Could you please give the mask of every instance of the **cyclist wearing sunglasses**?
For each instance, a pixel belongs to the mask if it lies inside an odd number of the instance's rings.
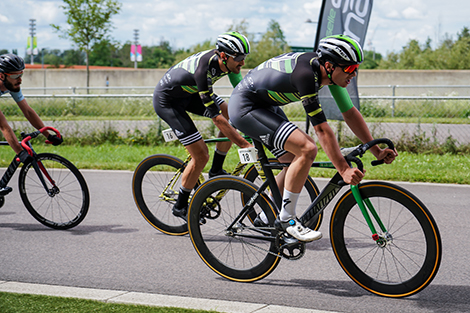
[[[37,129],[43,128],[44,126],[43,122],[37,114],[28,104],[21,91],[20,86],[22,82],[22,77],[25,66],[23,59],[13,54],[4,54],[0,56],[0,96],[9,93],[15,101],[29,122]],[[19,143],[17,138],[12,129],[9,125],[4,114],[0,110],[0,128],[4,137],[17,155],[21,162],[25,162],[29,158],[29,154],[24,150]],[[46,131],[42,134],[54,145],[60,145],[64,140]],[[12,188],[7,186],[0,186],[0,196],[3,196],[11,192]]]
[[[209,159],[208,149],[188,112],[210,118],[219,129],[219,137],[227,137],[241,148],[252,147],[228,122],[227,103],[213,92],[212,85],[227,74],[234,88],[242,79],[240,71],[246,57],[250,52],[250,45],[246,37],[237,32],[227,32],[218,36],[216,43],[216,49],[200,52],[189,57],[169,69],[157,85],[154,92],[153,101],[154,108],[158,116],[168,124],[192,157],[182,176],[182,187],[179,191],[179,196],[173,210],[174,215],[186,219],[189,194],[194,187],[199,176]],[[212,165],[208,176],[227,174],[222,167],[226,155],[231,146],[232,141],[217,143]]]
[[[319,101],[318,90],[324,86],[328,86],[347,124],[362,142],[367,142],[373,139],[371,134],[361,114],[354,106],[345,88],[357,74],[358,65],[363,62],[363,51],[359,44],[353,39],[343,35],[335,35],[321,39],[317,52],[299,53],[288,53],[268,60],[249,72],[237,86],[231,96],[228,110],[231,123],[238,129],[251,137],[264,143],[281,162],[291,162],[290,166],[282,171],[276,178],[281,191],[283,190],[283,201],[280,213],[274,225],[283,230],[296,239],[306,242],[321,239],[322,233],[304,227],[296,217],[296,204],[312,163],[317,155],[317,147],[313,138],[301,130],[287,118],[281,107],[292,102],[301,101],[323,149],[346,183],[357,185],[365,175],[356,168],[350,168],[342,155],[335,135],[328,123]],[[388,148],[383,150],[376,146],[370,149],[377,159],[384,159],[385,163],[391,163],[397,154]],[[262,214],[254,220],[256,226],[266,226],[267,220]]]

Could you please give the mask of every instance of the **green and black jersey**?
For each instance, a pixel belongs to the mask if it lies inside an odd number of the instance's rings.
[[[235,92],[246,92],[250,93],[249,98],[253,99],[254,106],[282,106],[292,102],[302,101],[304,108],[314,126],[326,121],[326,119],[318,99],[318,92],[323,86],[320,85],[321,75],[320,67],[317,54],[313,52],[309,53],[295,53],[291,52],[273,58],[261,64],[249,72],[236,89]],[[338,105],[343,113],[352,107],[352,104],[340,96]]]
[[[207,109],[211,118],[220,113],[218,97],[213,93],[213,84],[228,74],[234,88],[241,79],[241,74],[226,73],[221,70],[218,61],[218,57],[214,50],[208,50],[192,55],[169,69],[156,87],[156,91],[164,92],[168,96],[176,98],[183,98],[198,93],[204,105]]]

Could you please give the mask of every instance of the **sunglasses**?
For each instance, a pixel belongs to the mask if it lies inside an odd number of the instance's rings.
[[[343,72],[348,74],[352,74],[358,70],[359,64],[355,64],[355,65],[344,66],[336,65],[341,68]]]
[[[244,60],[245,60],[246,56],[245,54],[231,55],[227,53],[225,54],[233,58],[235,62],[240,62]]]
[[[23,76],[23,72],[19,73],[3,73],[8,76],[12,79],[14,79],[14,80],[22,77]]]

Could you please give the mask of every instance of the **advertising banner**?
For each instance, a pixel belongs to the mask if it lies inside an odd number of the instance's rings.
[[[373,0],[324,0],[321,8],[315,42],[315,51],[318,46],[320,39],[328,36],[342,34],[347,35],[360,43],[364,49],[365,39],[372,9]],[[331,95],[328,88],[324,86],[319,93],[320,102],[325,113],[328,119],[337,120],[343,120],[342,116]],[[360,108],[357,84],[357,77],[355,77],[347,88],[353,103],[358,109]]]

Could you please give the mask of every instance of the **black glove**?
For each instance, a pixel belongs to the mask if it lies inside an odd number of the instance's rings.
[[[63,141],[63,139],[58,137],[55,135],[50,134],[47,138],[52,144],[54,146],[60,145]]]
[[[27,163],[28,161],[32,160],[32,157],[30,156],[26,150],[22,150],[17,156],[17,162],[18,160],[23,163]]]

